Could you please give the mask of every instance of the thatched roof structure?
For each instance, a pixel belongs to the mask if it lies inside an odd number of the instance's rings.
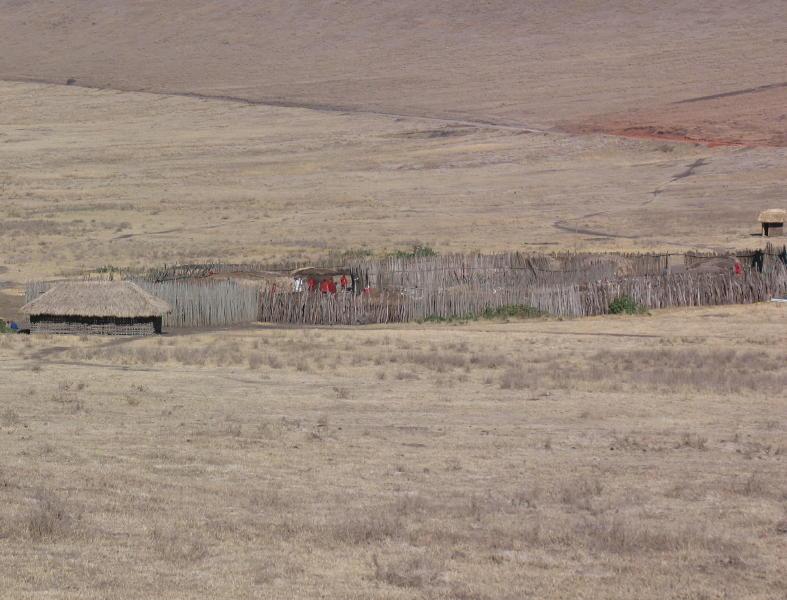
[[[95,317],[110,317],[127,318],[160,316],[172,311],[168,303],[154,296],[130,281],[80,281],[78,282],[64,282],[56,285],[42,295],[23,306],[20,312],[30,315],[41,315]]]
[[[762,223],[784,223],[787,219],[787,210],[781,209],[770,209],[761,212],[758,217],[758,221]]]

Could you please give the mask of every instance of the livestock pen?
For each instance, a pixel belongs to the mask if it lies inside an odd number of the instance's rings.
[[[201,265],[179,265],[122,274],[173,307],[163,320],[166,328],[217,327],[258,321],[294,325],[345,325],[404,322],[431,319],[468,319],[514,307],[528,307],[533,313],[567,317],[579,317],[605,314],[614,300],[624,296],[643,309],[759,302],[787,293],[787,251],[768,244],[766,248],[732,253],[718,252],[668,254],[567,252],[550,254],[509,253],[348,259],[341,267],[318,261],[305,270],[303,264],[281,265],[208,263]],[[292,283],[302,273],[351,273],[354,285],[332,294],[308,290]],[[31,282],[27,289],[28,302],[50,287],[51,282]]]

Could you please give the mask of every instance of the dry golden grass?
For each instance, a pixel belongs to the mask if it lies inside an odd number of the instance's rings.
[[[581,320],[296,330],[263,328],[151,339],[2,336],[0,340],[0,587],[5,597],[105,598],[165,597],[486,598],[782,598],[786,563],[787,437],[784,400],[786,331],[784,309],[773,304]]]
[[[697,247],[749,247],[762,243],[756,218],[761,209],[777,205],[787,167],[783,149],[713,149],[594,136],[522,133],[516,130],[419,119],[244,105],[228,102],[41,85],[0,83],[5,132],[0,132],[0,200],[4,209],[0,244],[5,280],[21,285],[26,279],[73,274],[106,265],[146,267],[179,261],[208,260],[241,261],[315,257],[352,248],[374,253],[403,248],[419,240],[441,251],[547,251],[555,249],[681,249]],[[8,316],[0,297],[0,314]]]

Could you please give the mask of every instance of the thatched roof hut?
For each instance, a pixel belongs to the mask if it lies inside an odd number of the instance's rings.
[[[768,209],[760,213],[758,217],[759,222],[762,224],[762,235],[771,237],[775,236],[779,236],[783,234],[784,223],[787,219],[787,210],[781,209]]]
[[[31,331],[59,333],[126,335],[143,335],[161,332],[162,316],[172,311],[170,305],[129,281],[80,281],[76,282],[64,282],[56,285],[21,308],[21,312],[30,316]]]
[[[762,223],[784,223],[787,218],[787,210],[783,209],[769,209],[763,211],[759,214],[758,221]]]

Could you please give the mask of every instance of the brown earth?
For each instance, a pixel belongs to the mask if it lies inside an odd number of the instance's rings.
[[[698,143],[709,147],[728,146],[787,146],[787,82],[759,88],[742,90],[708,97],[692,98],[663,105],[654,105],[647,108],[595,116],[573,123],[566,123],[564,129],[578,133],[604,133],[646,139]]]

